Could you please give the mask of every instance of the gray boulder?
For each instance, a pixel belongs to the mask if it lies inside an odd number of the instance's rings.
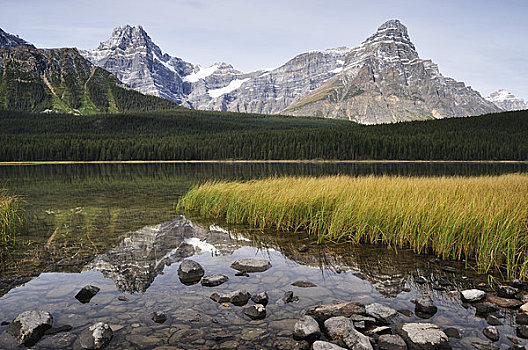
[[[389,307],[382,305],[378,303],[374,303],[365,306],[365,310],[367,315],[374,317],[379,323],[388,325],[396,322],[399,317],[399,315],[397,311]]]
[[[433,324],[429,323],[405,323],[401,324],[398,324],[395,329],[397,334],[399,334],[404,340],[410,350],[447,350],[452,348],[450,344],[447,336],[440,328]]]
[[[99,322],[83,330],[79,336],[78,343],[82,349],[93,350],[102,349],[107,346],[110,342],[113,336],[113,332],[109,325],[103,322]]]
[[[343,339],[344,342],[347,348],[353,350],[373,350],[369,337],[364,335],[353,328],[348,330]]]
[[[486,295],[487,294],[483,291],[478,289],[471,289],[467,290],[464,290],[460,292],[462,300],[466,302],[476,302],[482,300]]]
[[[320,338],[321,334],[320,328],[318,323],[313,317],[305,315],[300,318],[296,323],[294,327],[293,335],[294,339],[299,340],[305,340],[311,343],[315,341]]]
[[[188,285],[194,284],[200,281],[200,280],[204,275],[204,270],[202,266],[198,263],[192,260],[184,260],[180,265],[178,269],[178,275],[180,280],[183,284]]]
[[[25,311],[17,316],[9,325],[6,331],[9,334],[17,338],[19,344],[29,347],[33,345],[40,340],[40,339],[48,329],[52,328],[53,322],[53,318],[50,313],[43,311]]]
[[[393,335],[385,334],[380,336],[378,340],[378,344],[379,350],[407,350],[407,346],[404,340],[398,335]]]
[[[263,272],[269,269],[272,265],[268,260],[249,258],[238,259],[232,263],[231,267],[239,271],[250,272]]]
[[[419,314],[420,313],[430,315],[435,314],[437,311],[437,307],[435,306],[431,297],[427,295],[420,297],[416,299],[415,304],[415,313]]]
[[[336,317],[332,317],[324,321],[324,329],[327,336],[329,340],[341,346],[345,346],[343,339],[346,334],[351,330],[349,329],[354,329],[354,326],[352,322],[349,318],[342,316],[338,316]]]
[[[306,311],[306,315],[312,316],[318,322],[322,324],[328,319],[332,317],[341,316],[350,317],[355,314],[365,314],[365,307],[363,304],[354,302],[349,302],[347,303],[333,304],[327,305],[323,305],[315,306],[310,308]]]
[[[312,346],[312,350],[346,350],[346,349],[335,344],[324,341],[318,341],[320,340],[316,341],[315,341]]]

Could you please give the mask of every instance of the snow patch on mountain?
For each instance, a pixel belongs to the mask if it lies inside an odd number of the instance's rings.
[[[249,78],[244,78],[246,79],[236,79],[232,81],[226,86],[222,88],[210,90],[209,89],[208,93],[212,98],[216,98],[229,93],[241,87],[242,84],[249,80]]]

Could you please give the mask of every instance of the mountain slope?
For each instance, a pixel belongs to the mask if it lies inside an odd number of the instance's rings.
[[[24,46],[32,48],[35,48],[32,44],[22,39],[17,36],[11,34],[4,31],[0,28],[0,47],[9,47]]]
[[[526,102],[522,99],[517,97],[508,91],[503,89],[500,89],[492,93],[491,93],[487,100],[493,103],[500,108],[507,111],[521,110],[528,109],[528,102]]]
[[[166,100],[144,95],[126,88],[110,73],[98,67],[94,66],[80,55],[77,49],[36,49],[24,46],[0,48],[0,109],[40,112],[49,111],[59,111],[80,114],[86,114],[104,112],[140,111],[145,110],[179,108],[176,104]]]
[[[202,67],[164,53],[152,40],[142,27],[125,25],[114,29],[110,38],[92,50],[82,50],[81,54],[94,64],[109,71],[130,87],[140,92],[166,98],[184,106],[196,109],[260,113],[277,113],[321,85],[340,71],[349,49],[345,47],[327,50],[308,52],[297,56],[280,67],[272,70],[262,70],[246,73],[236,70],[233,66],[226,63],[216,63],[209,67]]]
[[[498,107],[486,100],[476,91],[453,79],[443,76],[432,61],[421,59],[409,37],[406,27],[397,20],[390,20],[379,27],[377,31],[359,46],[351,50],[348,55],[342,72],[296,103],[287,108],[283,113],[294,115],[312,115],[333,118],[344,118],[366,124],[373,124],[425,119],[435,119],[476,115],[501,111]]]

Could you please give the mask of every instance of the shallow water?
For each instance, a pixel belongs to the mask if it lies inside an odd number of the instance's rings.
[[[82,329],[98,321],[108,322],[114,331],[111,349],[149,349],[164,346],[179,348],[291,348],[293,324],[309,306],[340,301],[377,302],[399,310],[411,310],[411,317],[401,315],[402,321],[423,320],[415,315],[411,299],[429,292],[440,310],[429,320],[443,328],[454,326],[462,330],[463,340],[450,339],[454,348],[472,348],[471,342],[490,343],[481,333],[487,322],[476,316],[473,306],[463,305],[455,291],[487,282],[487,276],[480,276],[460,263],[448,263],[461,271],[455,274],[442,271],[443,263],[428,256],[417,256],[406,250],[396,251],[378,247],[353,247],[347,244],[327,244],[318,247],[309,237],[249,230],[243,227],[229,227],[209,222],[192,223],[174,211],[178,197],[193,185],[207,180],[230,179],[245,179],[292,174],[302,175],[347,174],[454,175],[493,174],[526,171],[526,165],[461,165],[386,165],[376,164],[240,164],[88,165],[0,167],[1,184],[24,197],[29,221],[24,234],[18,237],[17,248],[2,252],[0,269],[0,321],[10,321],[22,311],[36,309],[50,311],[54,317],[54,326],[73,325],[72,331],[42,338],[35,347],[45,349],[70,348]],[[212,292],[230,291],[243,288],[252,293],[267,291],[270,297],[266,319],[252,322],[237,306],[225,307],[208,298]],[[207,274],[224,273],[230,278],[227,283],[211,288],[198,284],[187,286],[178,281],[177,269],[181,260],[189,257],[203,265]],[[240,256],[269,259],[273,266],[269,271],[238,277],[229,265]],[[501,339],[493,344],[506,348],[512,344],[507,335],[515,336],[513,313],[502,309]],[[92,284],[102,289],[88,304],[82,304],[73,297],[86,284]],[[0,330],[0,348],[16,348],[15,339],[6,334],[4,325]],[[156,324],[150,319],[153,311],[164,311],[169,319],[163,324]],[[279,301],[287,290],[300,298],[298,302],[284,304]],[[306,280],[318,285],[313,288],[298,288],[290,284],[299,280]],[[439,278],[447,279],[450,284],[439,290]],[[309,245],[309,252],[301,253],[296,249],[303,244]],[[419,284],[414,281],[419,276],[425,277],[429,283]],[[118,300],[123,295],[128,301]]]

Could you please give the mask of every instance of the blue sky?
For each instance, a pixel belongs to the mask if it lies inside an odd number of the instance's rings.
[[[420,0],[385,1],[367,0],[228,0],[93,0],[89,1],[69,0],[0,0],[0,27],[8,32],[16,34],[40,47],[66,47],[93,48],[109,37],[114,27],[125,24],[141,24],[163,51],[201,65],[209,65],[219,61],[230,63],[240,70],[247,71],[278,66],[299,53],[309,50],[358,45],[388,19],[398,18],[408,27],[410,36],[422,58],[431,58],[438,64],[441,72],[474,87],[485,96],[499,88],[505,88],[520,97],[528,100],[528,0],[444,0],[440,1]]]

